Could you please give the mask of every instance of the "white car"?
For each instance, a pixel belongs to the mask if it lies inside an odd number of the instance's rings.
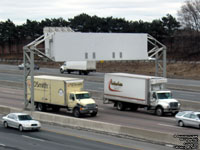
[[[183,111],[178,113],[177,113],[175,117],[176,121],[176,122],[180,127],[187,126],[193,127],[200,128],[200,112],[188,111]]]
[[[23,113],[11,113],[7,115],[3,117],[2,116],[3,121],[3,125],[5,128],[10,127],[16,128],[20,130],[18,131],[29,130],[39,130],[41,127],[41,125],[39,121],[33,120],[31,116],[27,114]]]

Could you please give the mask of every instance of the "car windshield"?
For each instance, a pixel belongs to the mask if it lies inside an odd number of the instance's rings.
[[[90,97],[89,93],[83,93],[81,94],[76,94],[76,99],[86,99],[90,98]]]
[[[182,116],[188,112],[180,112],[175,115],[177,116]]]
[[[171,93],[158,93],[157,96],[158,94],[158,99],[171,99],[172,98]]]
[[[31,120],[32,120],[31,116],[29,115],[19,115],[18,117],[20,121]]]

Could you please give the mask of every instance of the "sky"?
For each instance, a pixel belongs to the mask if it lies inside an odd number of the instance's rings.
[[[146,21],[151,21],[155,19],[159,19],[163,17],[168,13],[177,18],[177,12],[181,7],[184,3],[185,0],[0,0],[0,21],[4,21],[8,19],[12,21],[16,24],[21,24],[25,23],[27,19],[32,20],[40,21],[46,18],[57,18],[61,17],[66,20],[82,13],[85,13],[91,16],[95,15],[99,17],[109,17],[111,16],[115,18],[124,18],[130,21],[137,21],[141,20]]]

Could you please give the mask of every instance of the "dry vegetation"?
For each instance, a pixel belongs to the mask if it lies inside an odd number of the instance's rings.
[[[97,71],[102,72],[123,72],[139,74],[150,75],[155,75],[155,63],[153,62],[144,62],[130,61],[126,61],[124,62],[111,62],[97,63]],[[196,62],[172,62],[167,64],[167,77],[172,78],[176,78],[193,79],[200,80],[200,63]]]

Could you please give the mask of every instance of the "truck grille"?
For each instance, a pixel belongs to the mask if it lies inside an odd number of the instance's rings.
[[[90,109],[91,108],[95,108],[96,106],[96,104],[87,104],[87,106],[86,107]]]
[[[178,108],[178,102],[171,102],[170,104],[170,108]]]

